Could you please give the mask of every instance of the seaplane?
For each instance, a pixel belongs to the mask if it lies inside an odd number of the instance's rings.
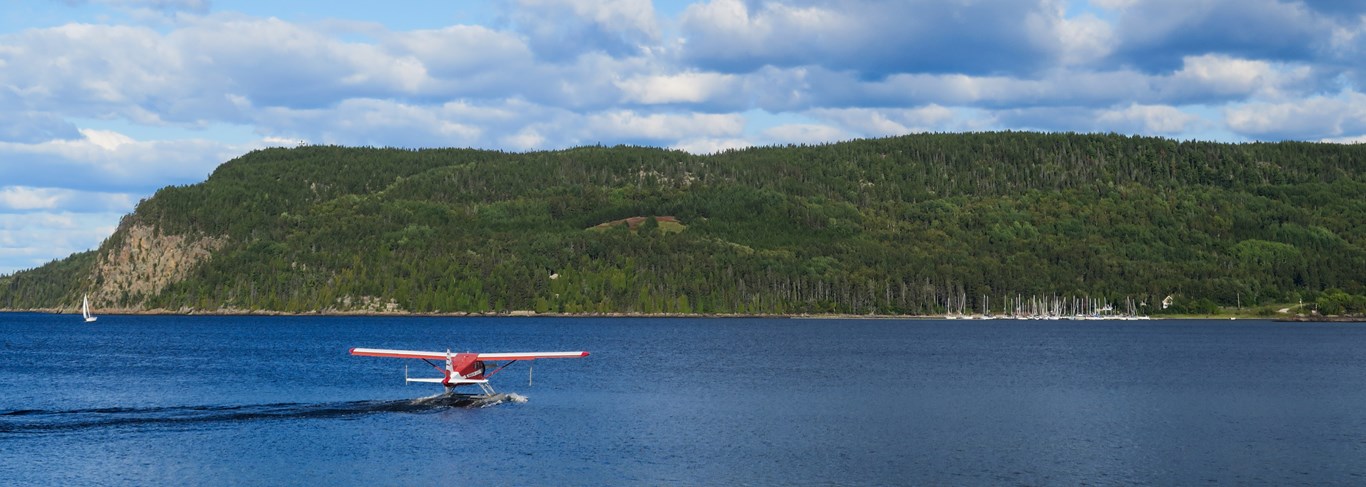
[[[497,394],[488,382],[488,378],[503,370],[508,366],[516,362],[555,358],[581,358],[589,355],[588,351],[556,352],[471,353],[434,352],[383,349],[363,348],[350,348],[350,355],[394,358],[421,359],[444,375],[440,377],[409,377],[405,365],[405,383],[417,382],[422,383],[438,383],[445,386],[447,394],[453,394],[457,387],[475,385],[483,392],[485,397],[491,397]],[[444,368],[433,360],[444,360]],[[491,366],[495,367],[491,371],[487,368]]]

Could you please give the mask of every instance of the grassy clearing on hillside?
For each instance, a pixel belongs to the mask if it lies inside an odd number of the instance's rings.
[[[604,232],[622,225],[626,225],[630,231],[634,233],[639,231],[646,222],[652,218],[657,225],[658,231],[662,233],[679,233],[685,230],[687,226],[679,222],[676,217],[668,216],[646,217],[637,216],[628,218],[611,221],[599,224],[586,230],[597,232]]]

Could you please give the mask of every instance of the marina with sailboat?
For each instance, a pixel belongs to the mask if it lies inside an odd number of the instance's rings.
[[[1003,297],[1003,304],[1000,314],[993,314],[989,304],[989,298],[984,295],[980,301],[982,309],[981,314],[971,314],[964,312],[967,307],[967,295],[961,293],[957,297],[949,296],[944,303],[945,319],[956,320],[960,319],[975,320],[1007,319],[1022,320],[1150,320],[1149,316],[1139,313],[1139,307],[1146,307],[1146,303],[1136,303],[1132,298],[1126,297],[1123,311],[1117,310],[1114,305],[1105,299],[1086,296],[1050,296],[1042,297],[1017,295],[1013,300],[1007,296]]]

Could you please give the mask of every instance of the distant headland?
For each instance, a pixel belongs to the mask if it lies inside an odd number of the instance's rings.
[[[137,206],[99,248],[0,278],[0,309],[73,309],[87,294],[95,308],[123,312],[324,314],[650,316],[928,316],[1014,313],[1030,303],[1043,313],[1124,313],[1158,316],[1237,314],[1277,319],[1289,307],[1337,315],[1366,313],[1366,206],[1366,145],[1298,143],[1227,144],[1112,135],[1002,132],[912,135],[823,145],[752,148],[702,156],[650,147],[591,147],[524,153],[466,149],[417,150],[315,146],[258,150],[223,163],[204,183],[164,188]]]

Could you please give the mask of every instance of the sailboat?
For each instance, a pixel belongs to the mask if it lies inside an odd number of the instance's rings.
[[[97,317],[93,316],[90,311],[90,305],[88,295],[83,296],[82,311],[82,315],[86,323],[97,321]]]

